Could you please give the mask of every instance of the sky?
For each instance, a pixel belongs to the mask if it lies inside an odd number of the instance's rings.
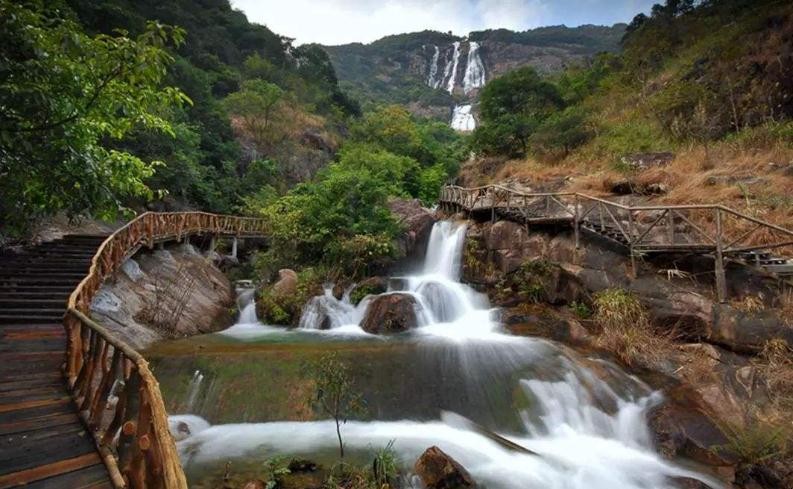
[[[611,25],[618,22],[629,22],[638,12],[648,12],[652,4],[661,0],[379,0],[231,0],[232,5],[246,13],[249,20],[267,26],[276,33],[296,39],[295,44],[314,43],[333,45],[355,42],[367,43],[388,35],[429,29],[463,35],[473,31],[491,28],[504,28],[520,31],[542,26],[563,24],[571,27],[583,24]]]

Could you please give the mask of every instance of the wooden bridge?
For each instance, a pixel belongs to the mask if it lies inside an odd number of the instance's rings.
[[[91,302],[102,283],[143,246],[153,247],[157,243],[181,240],[190,235],[264,237],[264,220],[195,212],[177,213],[145,213],[107,237],[74,235],[15,254],[0,255],[0,431],[3,437],[0,447],[0,489],[25,485],[32,488],[148,488],[187,489],[187,484],[167,422],[167,416],[157,381],[139,353],[89,317]]]
[[[694,253],[712,256],[714,260],[717,296],[721,302],[726,300],[725,260],[732,260],[757,267],[785,279],[793,276],[793,231],[761,220],[721,205],[679,205],[627,206],[608,200],[572,192],[546,193],[528,193],[498,185],[471,188],[447,186],[442,188],[439,201],[442,208],[451,211],[463,211],[469,214],[489,217],[493,221],[500,218],[526,224],[559,224],[573,226],[576,248],[580,243],[580,231],[596,234],[628,250],[635,275],[637,257],[666,253]]]

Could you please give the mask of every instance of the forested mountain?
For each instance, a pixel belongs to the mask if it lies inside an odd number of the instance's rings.
[[[465,38],[433,31],[389,36],[368,44],[355,43],[337,46],[324,46],[336,69],[342,87],[364,103],[398,103],[406,105],[415,113],[436,117],[442,120],[450,120],[453,106],[475,102],[478,89],[488,81],[516,68],[530,66],[545,74],[558,72],[568,66],[576,65],[599,52],[617,52],[625,27],[623,23],[611,27],[595,26],[566,27],[554,26],[518,32],[501,29],[472,32]]]

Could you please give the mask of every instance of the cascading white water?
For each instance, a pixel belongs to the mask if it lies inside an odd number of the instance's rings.
[[[472,113],[472,106],[469,104],[454,106],[452,117],[450,124],[451,128],[458,131],[469,132],[473,131],[476,127],[476,121]]]
[[[254,324],[258,322],[256,311],[256,306],[254,298],[255,293],[255,289],[246,289],[238,292],[238,306],[240,309],[240,313],[237,324]]]
[[[457,70],[458,66],[460,51],[460,42],[456,40],[453,44],[453,51],[451,65],[447,64],[446,69],[443,77],[447,80],[446,85],[446,89],[450,94],[454,91],[457,74]]]
[[[536,488],[567,489],[667,489],[675,487],[674,477],[694,478],[714,488],[721,487],[717,482],[664,460],[654,451],[646,420],[647,410],[662,400],[660,395],[613,365],[600,361],[611,375],[603,379],[584,366],[589,361],[550,342],[507,334],[493,316],[486,296],[459,282],[467,226],[444,220],[433,227],[422,272],[402,278],[404,292],[413,294],[422,309],[419,326],[409,334],[424,355],[442,359],[443,371],[436,374],[463,378],[466,402],[490,405],[487,393],[497,381],[517,375],[513,388],[527,400],[517,412],[522,426],[498,434],[534,452],[537,456],[514,451],[461,423],[454,414],[442,414],[438,421],[347,421],[342,431],[345,444],[351,452],[365,453],[394,439],[394,447],[407,470],[428,446],[437,445],[467,468],[477,481],[492,489]],[[176,443],[184,465],[218,463],[237,456],[269,457],[279,453],[307,457],[336,446],[335,427],[333,421],[250,423],[211,425],[198,416],[187,415],[170,417],[171,429],[183,425],[190,434]],[[347,296],[338,301],[328,289],[308,305],[301,320],[301,329],[317,329],[322,322],[331,329],[316,334],[340,331],[363,333],[357,325],[365,312],[367,300],[353,308]]]
[[[466,95],[470,93],[474,89],[483,87],[485,84],[485,72],[484,65],[479,54],[480,45],[476,42],[470,41],[465,73],[463,80],[463,90]]]
[[[434,51],[433,56],[430,62],[429,71],[428,81],[427,82],[428,86],[434,89],[438,88],[440,84],[440,80],[437,79],[438,66],[440,51],[439,47],[436,45],[434,45]]]
[[[198,395],[200,391],[202,382],[205,376],[197,369],[194,373],[188,386],[187,394],[187,398],[183,409],[187,412],[193,412]]]

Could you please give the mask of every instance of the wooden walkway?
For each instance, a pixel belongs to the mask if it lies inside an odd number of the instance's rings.
[[[499,218],[531,225],[561,224],[573,227],[577,247],[581,230],[597,235],[628,250],[635,274],[637,257],[656,254],[691,253],[713,256],[715,264],[716,293],[721,301],[726,300],[725,260],[731,260],[758,268],[785,280],[793,278],[793,231],[761,220],[721,205],[676,205],[628,206],[608,200],[571,192],[547,193],[529,193],[497,185],[468,188],[449,185],[442,188],[439,201],[441,208],[450,211],[462,211],[471,215],[488,218],[494,221]]]
[[[109,476],[92,436],[82,422],[66,385],[62,369],[65,358],[67,339],[62,320],[69,295],[88,272],[91,259],[105,237],[73,235],[34,247],[22,253],[0,255],[0,436],[0,488],[23,486],[30,488],[112,488]]]

